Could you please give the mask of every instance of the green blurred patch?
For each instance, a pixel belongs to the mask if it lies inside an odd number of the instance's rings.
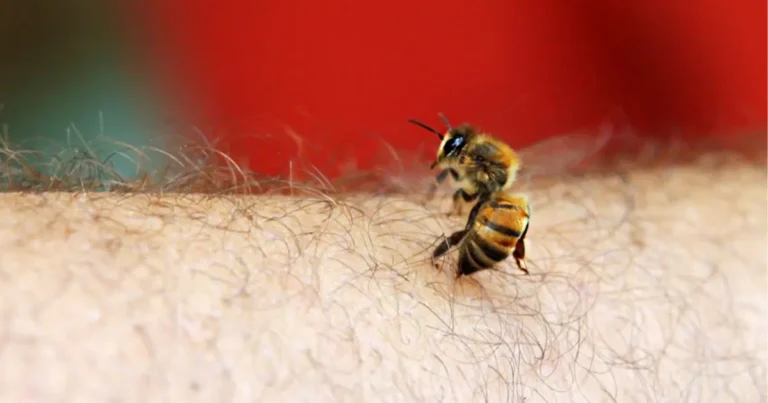
[[[62,158],[62,154],[82,151],[84,145],[104,137],[135,145],[145,145],[150,143],[160,106],[137,68],[130,50],[130,38],[126,38],[120,26],[115,2],[108,1],[42,0],[6,0],[0,3],[0,121],[4,127],[4,140],[14,149],[38,150],[53,159]],[[129,177],[135,173],[136,165],[127,158],[113,159],[114,170],[122,176]],[[95,157],[105,160],[114,150],[100,146]]]

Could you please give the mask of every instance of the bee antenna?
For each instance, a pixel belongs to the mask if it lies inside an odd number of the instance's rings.
[[[449,131],[453,131],[453,127],[452,126],[448,120],[444,115],[443,113],[438,113],[438,115],[440,118],[446,125],[449,130]]]
[[[438,135],[438,137],[442,140],[444,137],[443,133],[441,133],[437,130],[421,122],[414,119],[408,119],[409,122],[419,126],[425,129]]]

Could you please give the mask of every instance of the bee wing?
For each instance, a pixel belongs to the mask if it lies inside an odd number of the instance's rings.
[[[597,136],[593,134],[578,133],[550,138],[519,150],[518,153],[522,161],[521,169],[518,178],[518,183],[523,186],[528,186],[538,177],[552,176],[566,174],[588,158],[602,150],[612,136],[612,132],[608,130],[601,130]]]

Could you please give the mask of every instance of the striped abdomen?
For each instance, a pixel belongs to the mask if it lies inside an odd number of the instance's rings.
[[[522,250],[514,257],[524,257],[523,241],[528,228],[530,212],[526,196],[499,193],[490,200],[485,202],[480,208],[468,234],[462,244],[459,256],[459,272],[463,275],[468,275],[480,270],[489,269],[507,258],[517,249]]]

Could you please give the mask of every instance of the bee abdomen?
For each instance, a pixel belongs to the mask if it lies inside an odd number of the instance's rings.
[[[468,275],[480,270],[489,269],[509,256],[509,252],[503,248],[496,245],[477,236],[468,239],[459,259],[459,269],[462,275]]]
[[[486,269],[490,267],[487,263],[482,261],[478,261],[477,258],[473,252],[472,245],[468,243],[465,248],[461,250],[458,263],[459,273],[461,275],[470,275],[475,272]]]
[[[489,266],[497,263],[505,259],[509,256],[509,252],[503,248],[487,240],[477,236],[469,241],[469,246],[473,256],[476,261],[484,263]]]
[[[490,201],[490,206],[495,209],[506,210],[520,210],[520,208],[516,205],[507,201]]]
[[[485,219],[480,222],[480,224],[494,231],[507,237],[514,238],[521,238],[521,232],[513,228]]]

